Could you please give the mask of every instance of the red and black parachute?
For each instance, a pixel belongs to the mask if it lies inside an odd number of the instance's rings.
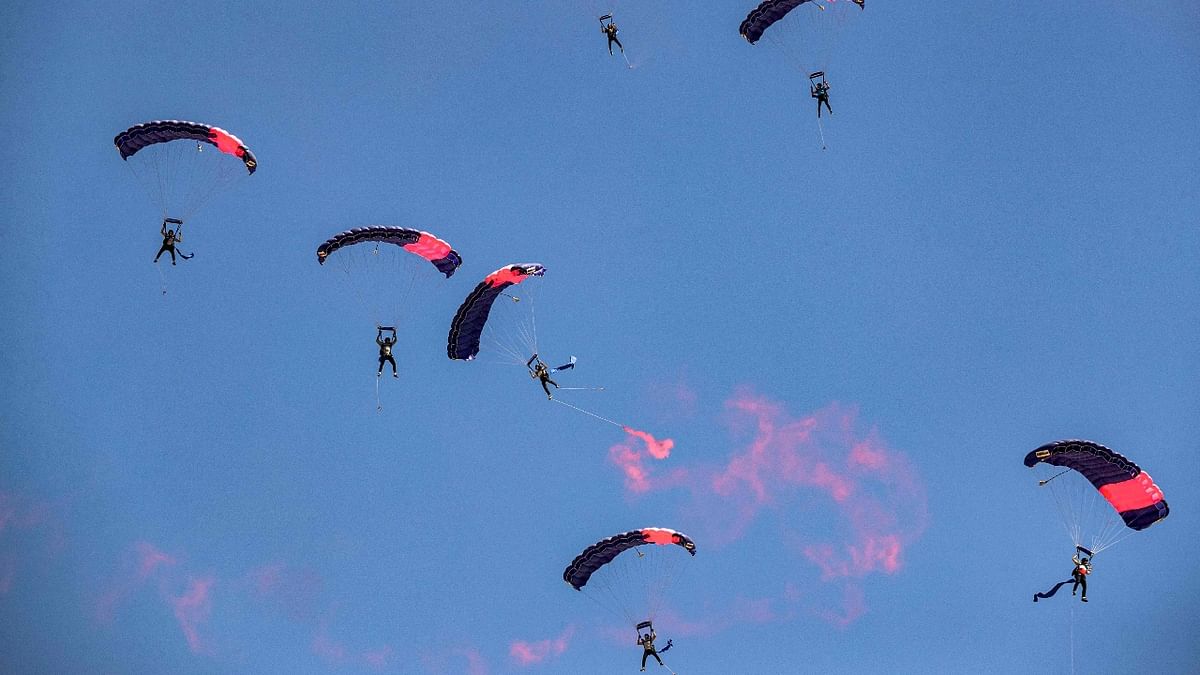
[[[651,544],[662,546],[677,545],[683,548],[694,557],[697,551],[692,540],[680,532],[663,528],[644,528],[608,537],[588,547],[572,561],[564,571],[563,579],[576,590],[582,590],[596,571],[613,561],[619,554],[636,547]]]
[[[763,35],[769,27],[784,17],[794,9],[806,3],[814,3],[818,10],[825,10],[824,5],[830,5],[840,0],[766,0],[749,13],[738,28],[740,33],[750,44],[755,44]],[[865,0],[841,0],[843,3],[852,2],[861,9],[865,8]]]
[[[1162,491],[1139,466],[1111,449],[1092,441],[1080,440],[1061,440],[1041,446],[1026,455],[1023,463],[1030,468],[1042,463],[1073,470],[1084,477],[1116,511],[1129,529],[1141,531],[1167,517],[1169,510]]]
[[[157,144],[178,140],[188,140],[211,144],[224,153],[229,154],[241,159],[249,173],[253,174],[257,167],[257,161],[253,153],[236,137],[220,128],[201,123],[177,120],[158,120],[135,125],[120,133],[114,138],[114,142],[123,160],[127,160],[145,147]]]
[[[457,360],[473,360],[480,352],[480,341],[494,302],[505,289],[515,284],[519,284],[531,277],[542,277],[546,269],[540,264],[534,263],[508,264],[488,275],[467,297],[458,309],[451,325],[448,337],[447,352],[450,359]]]
[[[323,265],[328,257],[341,248],[367,242],[382,243],[398,246],[411,253],[427,260],[449,279],[463,262],[461,256],[445,241],[430,233],[397,226],[368,226],[348,230],[335,235],[319,246],[317,250],[318,262]]]

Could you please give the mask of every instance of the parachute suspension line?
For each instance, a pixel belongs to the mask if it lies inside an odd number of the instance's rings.
[[[820,115],[818,115],[817,122],[822,150],[827,150],[827,146],[823,130],[823,123]],[[818,108],[820,104],[818,101]]]
[[[1072,501],[1073,495],[1069,494],[1068,485],[1059,489],[1060,484],[1056,483],[1051,486],[1051,493],[1063,524],[1066,529],[1068,536],[1074,545],[1082,545],[1078,512]],[[1038,483],[1040,485],[1049,484],[1053,478]],[[1061,476],[1065,471],[1053,477]]]
[[[383,408],[382,407],[380,391],[380,383],[381,377],[377,375],[375,379],[375,392],[377,407],[377,412],[381,412]]]
[[[160,284],[161,294],[165,296],[167,293],[167,284],[165,274],[161,265],[156,264],[157,271],[160,279]]]
[[[584,414],[588,415],[599,420],[620,428],[624,429],[626,425],[621,424],[592,412],[583,409],[556,398],[553,401],[562,405],[566,406]]]
[[[533,353],[539,353],[538,348],[536,322],[536,295],[529,295],[528,297],[530,310],[530,333],[529,337],[532,343]]]

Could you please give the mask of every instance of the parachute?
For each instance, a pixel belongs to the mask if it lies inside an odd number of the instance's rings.
[[[489,275],[466,297],[452,321],[448,337],[447,348],[448,357],[453,360],[474,360],[480,352],[486,326],[493,339],[492,344],[508,361],[523,364],[528,357],[536,352],[536,336],[534,331],[531,298],[524,303],[528,309],[505,312],[513,316],[492,323],[504,323],[502,327],[488,326],[494,303],[510,286],[521,283],[532,277],[542,277],[546,271],[542,265],[534,263],[508,264]],[[508,296],[515,304],[521,301],[520,297]]]
[[[563,572],[563,580],[574,589],[583,592],[600,604],[629,621],[631,625],[654,619],[667,589],[677,575],[682,561],[689,559],[683,552],[695,557],[696,547],[691,538],[684,534],[670,529],[650,527],[614,535],[589,546],[572,561]]]
[[[828,11],[822,3],[833,5],[838,0],[766,0],[747,15],[739,29],[740,34],[751,44],[757,43],[767,29],[800,5],[811,2],[820,11]],[[861,9],[865,9],[865,0],[842,0],[844,4],[853,3]]]
[[[225,130],[207,124],[177,120],[158,120],[135,125],[115,136],[114,143],[122,159],[159,205],[164,219],[171,217],[185,222],[219,189],[240,175],[252,175],[259,166],[256,157],[242,141]],[[208,146],[216,148],[217,152],[204,152]]]
[[[1096,553],[1115,544],[1133,532],[1143,530],[1167,517],[1169,510],[1162,491],[1138,465],[1107,447],[1088,440],[1061,440],[1041,446],[1027,454],[1024,460],[1024,465],[1047,473],[1049,477],[1039,481],[1039,485],[1050,487],[1073,544],[1081,550]],[[1056,467],[1050,476],[1050,467]]]
[[[855,20],[865,5],[865,0],[766,0],[753,9],[740,24],[739,33],[751,44],[755,44],[765,36],[782,50],[806,73],[827,72],[844,27]]]
[[[322,266],[331,254],[347,246],[369,242],[396,245],[411,253],[429,261],[447,278],[451,277],[462,263],[461,256],[446,242],[429,233],[403,227],[387,226],[372,226],[352,229],[335,235],[318,247],[317,252],[318,261]]]
[[[151,145],[184,139],[208,143],[216,147],[222,152],[241,158],[249,174],[253,174],[257,167],[257,161],[254,155],[238,138],[219,128],[199,123],[175,120],[164,120],[138,124],[122,132],[115,137],[114,142],[124,161],[141,150]]]

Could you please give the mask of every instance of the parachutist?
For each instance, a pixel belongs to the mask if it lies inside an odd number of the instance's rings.
[[[810,82],[810,97],[817,99],[817,113],[819,119],[821,116],[821,105],[824,104],[830,115],[832,115],[832,111],[829,103],[829,93],[830,87],[824,79],[823,74],[820,81],[814,84]]]
[[[550,378],[550,371],[544,362],[542,362],[536,353],[527,361],[527,367],[530,371],[531,378],[538,379],[547,396],[548,400],[554,399],[549,391],[548,384],[554,385],[557,389],[560,386]]]
[[[393,377],[398,379],[397,365],[392,354],[392,348],[397,340],[396,331],[394,327],[389,327],[377,326],[377,333],[376,342],[379,347],[379,361],[377,377],[381,377],[385,363],[390,362],[393,372]],[[382,333],[386,330],[390,330],[391,334],[390,337],[385,338]]]
[[[608,50],[611,57],[613,54],[612,46],[615,43],[623,54],[623,46],[617,36],[619,29],[614,23],[611,15],[600,16],[601,30],[607,37],[608,41]],[[608,21],[607,25],[604,20]]]
[[[160,233],[163,238],[162,244],[154,260],[156,264],[164,252],[170,253],[172,261],[171,265],[176,265],[176,256],[175,243],[182,241],[182,221],[174,218],[165,218],[160,229]],[[184,259],[189,259],[193,256],[180,252],[180,256]],[[178,229],[167,228],[169,224],[177,225]]]
[[[1082,585],[1082,602],[1087,602],[1087,577],[1091,572],[1092,566],[1089,558],[1083,557],[1081,560],[1078,555],[1073,555],[1072,560],[1075,565],[1072,572],[1072,578],[1074,582],[1072,589],[1072,595],[1074,596],[1078,588]]]
[[[643,622],[639,626],[639,637],[636,643],[643,647],[643,653],[641,661],[641,671],[645,671],[646,662],[648,657],[653,656],[658,662],[660,666],[665,666],[654,645],[654,641],[657,637],[653,629],[649,624],[651,622]],[[640,627],[646,626],[648,629],[645,634],[640,634]],[[663,651],[669,648],[670,640],[668,640],[668,646]]]

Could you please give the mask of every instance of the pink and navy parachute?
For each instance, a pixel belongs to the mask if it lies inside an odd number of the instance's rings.
[[[563,579],[576,590],[582,590],[594,573],[602,567],[612,562],[619,554],[635,547],[652,544],[660,546],[678,545],[695,557],[696,551],[694,543],[688,536],[670,529],[660,528],[645,528],[608,537],[588,547],[572,561],[570,565],[564,570]]]
[[[765,0],[747,15],[741,24],[739,30],[740,34],[751,44],[756,43],[770,26],[781,19],[794,9],[808,2],[816,3],[817,9],[824,9],[820,3],[829,4],[839,0]],[[840,0],[842,2],[853,2],[861,9],[865,7],[865,0]]]
[[[1024,460],[1025,466],[1033,468],[1040,462],[1076,471],[1089,481],[1119,514],[1127,527],[1133,530],[1143,530],[1167,517],[1169,509],[1161,490],[1139,466],[1116,452],[1095,442],[1083,440],[1061,440],[1041,446],[1029,453]]]
[[[253,153],[236,137],[220,128],[200,123],[177,120],[157,120],[136,125],[120,133],[114,138],[114,142],[124,161],[147,146],[178,140],[187,140],[211,144],[222,152],[236,157],[242,160],[248,172],[252,175],[257,167],[257,161]]]
[[[348,230],[335,235],[318,247],[317,252],[318,262],[323,265],[328,257],[341,248],[362,243],[384,243],[398,246],[430,262],[449,279],[462,263],[461,256],[446,242],[429,233],[408,228],[393,226],[369,226]]]
[[[514,284],[519,284],[532,276],[542,277],[546,271],[542,265],[534,263],[509,264],[488,275],[467,297],[457,311],[450,328],[448,339],[447,352],[450,359],[457,360],[472,360],[480,352],[480,340],[494,302],[505,289]]]

